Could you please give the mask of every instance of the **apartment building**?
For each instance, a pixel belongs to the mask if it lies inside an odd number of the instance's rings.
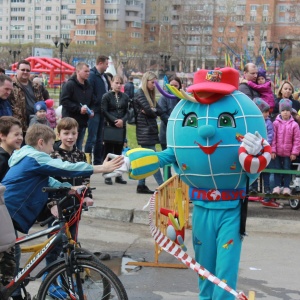
[[[5,43],[47,43],[52,44],[52,37],[55,36],[70,37],[70,29],[74,27],[75,21],[76,0],[0,0],[0,15],[0,42]]]
[[[170,70],[175,71],[193,72],[199,68],[212,68],[219,65],[224,65],[224,54],[229,53],[234,60],[246,57],[246,60],[256,61],[261,54],[268,57],[272,55],[268,51],[265,43],[272,42],[285,44],[284,58],[300,54],[300,2],[293,0],[229,0],[225,1],[207,0],[152,0],[147,4],[145,26],[145,38],[147,42],[157,42],[159,50],[157,56],[159,62],[165,64],[160,58],[169,57]],[[166,41],[172,45],[161,44]]]
[[[148,67],[154,65],[166,71],[175,71],[192,72],[199,68],[211,68],[224,64],[224,54],[228,53],[235,59],[246,56],[248,60],[255,61],[260,54],[268,56],[272,55],[266,49],[266,43],[271,41],[286,44],[284,59],[296,55],[300,55],[300,2],[295,0],[230,0],[224,1],[208,0],[35,0],[0,0],[0,43],[46,43],[53,46],[52,37],[57,36],[72,38],[73,42],[77,44],[99,45],[107,47],[105,53],[114,53],[127,52],[131,49],[149,52],[142,57],[148,62],[144,63]]]

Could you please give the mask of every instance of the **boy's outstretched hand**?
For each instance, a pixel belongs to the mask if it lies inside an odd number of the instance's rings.
[[[108,173],[112,172],[116,169],[120,168],[123,165],[124,161],[124,157],[121,155],[109,160],[109,159],[108,155],[105,159],[102,165],[94,166],[94,173]]]

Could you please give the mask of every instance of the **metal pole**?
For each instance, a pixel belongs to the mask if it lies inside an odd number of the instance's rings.
[[[60,45],[60,61],[61,59],[60,66],[60,93],[61,95],[62,81],[62,57],[64,44],[61,42]]]
[[[275,61],[274,72],[274,95],[276,92],[276,68],[277,54],[278,49],[276,48],[274,48],[274,57]]]

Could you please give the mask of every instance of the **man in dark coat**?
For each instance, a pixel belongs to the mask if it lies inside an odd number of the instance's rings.
[[[79,124],[78,133],[78,137],[77,141],[76,146],[81,150],[89,118],[93,118],[94,114],[94,105],[93,90],[87,79],[88,79],[90,71],[89,66],[85,63],[81,62],[76,65],[76,74],[71,77],[68,82],[64,84],[61,95],[62,113],[62,117],[71,117],[75,119]]]
[[[94,117],[88,121],[88,135],[85,147],[85,153],[93,153],[94,160],[93,163],[94,165],[98,165],[102,164],[103,156],[103,134],[104,118],[101,113],[101,103],[103,95],[108,92],[111,88],[110,82],[106,74],[104,73],[108,67],[108,57],[100,55],[96,61],[96,66],[90,70],[90,74],[88,80],[92,88],[95,104]]]

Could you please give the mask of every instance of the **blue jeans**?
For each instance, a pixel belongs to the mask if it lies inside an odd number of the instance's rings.
[[[85,146],[85,153],[93,153],[94,160],[93,163],[94,165],[98,165],[102,164],[103,160],[103,154],[104,150],[103,143],[103,137],[104,117],[99,113],[95,113],[94,117],[88,120],[88,135],[87,140]]]
[[[82,145],[84,140],[86,129],[86,127],[82,128],[79,128],[78,131],[78,137],[76,143],[76,147],[80,150],[82,150]]]
[[[164,182],[163,179],[160,169],[154,174],[153,175],[158,185],[160,185]],[[141,145],[142,148],[146,148],[151,149],[155,151],[156,151],[155,145]],[[138,185],[145,185],[146,180],[144,179],[142,179],[138,181]]]
[[[279,170],[281,169],[286,170],[290,170],[291,168],[291,162],[290,157],[286,157],[276,156],[275,161],[274,159],[275,169]],[[291,175],[289,174],[274,174],[275,187],[280,186],[281,186],[281,179],[283,175],[284,184],[284,187],[289,187],[290,185],[291,179]]]
[[[13,275],[17,276],[18,272],[19,272],[21,256],[21,249],[20,245],[15,245],[15,257],[16,265],[15,274]],[[21,295],[21,286],[19,286],[12,294],[12,296],[17,296]],[[15,232],[16,238],[18,238],[18,233],[16,229]]]

